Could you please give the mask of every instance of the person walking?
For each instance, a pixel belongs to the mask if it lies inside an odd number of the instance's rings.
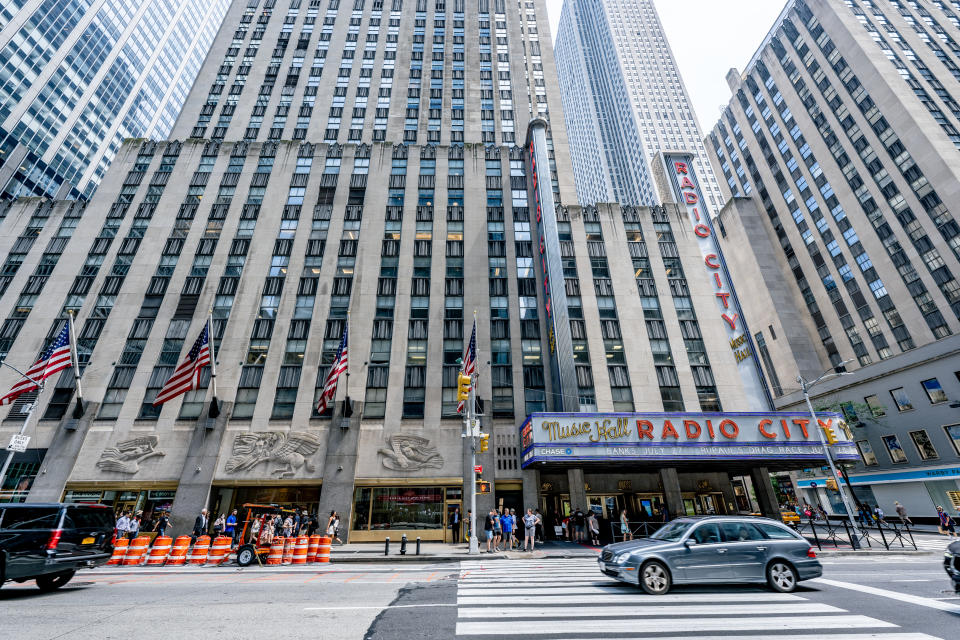
[[[334,511],[331,511],[326,528],[326,535],[331,538],[331,542],[335,541],[342,545],[343,543],[338,536],[338,532],[340,525],[340,518],[338,512]]]
[[[127,530],[127,534],[128,538],[132,540],[138,536],[140,525],[140,516],[132,516],[129,518],[129,522]]]
[[[494,512],[492,509],[485,518],[484,525],[484,530],[486,539],[487,553],[492,553],[491,548],[494,536]]]
[[[224,514],[220,514],[213,524],[213,533],[214,537],[219,537],[222,533],[224,531],[226,518]]]
[[[628,514],[626,509],[622,509],[620,515],[620,531],[623,536],[623,541],[628,541],[633,540],[633,534],[630,527]]]
[[[591,542],[594,546],[599,546],[599,524],[595,512],[591,510],[587,519],[587,528],[589,529]]]
[[[895,510],[899,518],[902,525],[913,524],[908,516],[905,508],[902,504],[895,500]]]
[[[282,523],[282,529],[284,538],[291,537],[293,534],[293,529],[294,523],[292,515],[287,515]]]
[[[523,550],[527,551],[529,545],[529,551],[533,552],[535,544],[537,526],[540,522],[539,516],[533,513],[533,510],[528,508],[526,513],[523,517],[522,520],[524,527],[524,543]]]
[[[192,538],[191,543],[196,542],[196,539],[201,536],[206,534],[209,526],[208,511],[205,507],[197,517],[194,524],[192,532]]]
[[[235,544],[236,542],[238,520],[237,519],[237,509],[234,509],[226,519],[223,533],[231,538],[231,544]]]
[[[884,517],[884,513],[879,504],[875,506],[873,511],[874,517],[878,524],[878,526],[881,524],[886,524]]]
[[[125,537],[129,528],[130,523],[130,519],[128,513],[124,511],[118,519],[115,525],[116,530],[117,534],[117,539],[121,539]]]
[[[452,543],[457,545],[460,541],[460,528],[461,530],[460,511],[456,506],[452,514],[451,512],[449,525],[451,529],[452,537]]]
[[[956,537],[957,535],[955,523],[952,517],[946,512],[942,506],[937,506],[936,508],[938,513],[939,523],[939,532],[950,537]]]
[[[170,519],[167,512],[162,512],[156,522],[154,529],[158,534],[158,537],[165,535],[165,530],[169,527],[170,523]]]

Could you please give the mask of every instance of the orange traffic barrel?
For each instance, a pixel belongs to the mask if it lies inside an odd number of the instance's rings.
[[[316,562],[322,563],[330,563],[330,554],[332,539],[329,537],[324,536],[320,537]]]
[[[122,538],[115,541],[114,546],[113,554],[106,564],[108,565],[120,565],[122,562],[127,552],[129,545],[129,540],[125,538]]]
[[[272,541],[266,563],[268,565],[280,565],[283,559],[284,539],[283,537],[276,537]]]
[[[169,556],[166,562],[166,566],[175,566],[184,565],[191,540],[190,536],[180,536],[176,538]]]
[[[135,566],[140,564],[148,547],[150,539],[148,536],[139,536],[129,543],[127,552],[122,563],[125,566]]]
[[[160,536],[154,540],[154,544],[149,553],[146,563],[149,566],[161,566],[163,565],[172,546],[173,541],[172,537]]]
[[[188,556],[187,560],[188,564],[197,565],[201,565],[206,562],[209,551],[211,539],[207,534],[202,536],[198,537]]]
[[[284,545],[282,558],[283,564],[292,564],[293,557],[293,553],[296,542],[296,538],[292,536],[288,537],[284,540]]]
[[[208,560],[207,564],[216,566],[222,563],[227,559],[229,555],[232,538],[228,536],[217,536],[214,540],[209,550]]]
[[[312,563],[316,562],[317,558],[317,554],[319,546],[321,536],[317,535],[314,535],[309,537],[307,560],[308,563]]]
[[[296,538],[296,542],[294,548],[292,564],[306,564],[307,560],[309,544],[309,537],[305,536],[300,536]]]

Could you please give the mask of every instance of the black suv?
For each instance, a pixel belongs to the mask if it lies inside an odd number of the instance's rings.
[[[39,504],[0,503],[0,585],[9,580],[20,582],[35,579],[39,588],[44,591],[54,590],[66,584],[80,567],[94,567],[104,564],[112,555],[115,531],[112,510],[105,505],[63,504],[51,503]]]

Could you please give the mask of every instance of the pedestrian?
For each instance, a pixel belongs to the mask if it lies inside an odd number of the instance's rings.
[[[132,516],[129,520],[127,531],[128,538],[132,540],[138,536],[140,525],[140,516]]]
[[[485,516],[484,528],[484,532],[486,539],[487,552],[490,554],[494,536],[494,511],[492,510]]]
[[[260,541],[259,536],[262,526],[260,518],[253,518],[253,519],[250,525],[250,535],[249,542],[257,545]]]
[[[886,524],[884,517],[884,513],[879,504],[875,506],[873,511],[874,517],[878,524]]]
[[[895,510],[900,520],[902,525],[913,524],[908,516],[905,508],[902,504],[895,500]]]
[[[273,541],[275,534],[275,529],[273,523],[273,519],[270,517],[265,517],[260,527],[259,545],[264,546],[269,546]]]
[[[494,546],[496,551],[501,551],[500,544],[503,538],[503,523],[500,515],[495,509],[494,514],[493,532],[494,534]]]
[[[158,537],[160,536],[164,536],[166,530],[170,524],[170,520],[167,512],[162,512],[156,522],[154,529],[158,533]]]
[[[468,510],[468,514],[466,520],[466,539],[469,540],[473,534],[472,529],[473,523],[472,510]]]
[[[503,513],[500,518],[501,529],[503,537],[503,550],[512,550],[513,522],[508,509],[504,508]]]
[[[237,509],[234,509],[226,519],[223,533],[231,538],[231,544],[235,544],[236,542],[238,520],[237,519]]]
[[[449,525],[451,529],[452,537],[452,543],[457,545],[460,541],[460,528],[461,530],[460,511],[456,506],[450,517],[450,521]]]
[[[630,527],[629,522],[629,518],[626,509],[622,509],[620,515],[620,531],[625,541],[633,540],[633,534]]]
[[[307,530],[307,536],[313,536],[316,532],[319,526],[316,515],[310,514],[308,519]]]
[[[515,508],[510,508],[511,528],[511,541],[510,548],[513,549],[514,547],[519,548],[520,544],[519,535],[519,524]]]
[[[566,516],[561,520],[562,539],[568,541],[572,540],[572,525],[570,521],[570,517]]]
[[[293,517],[288,514],[282,523],[282,528],[284,537],[292,537],[293,533],[293,528],[294,524]]]
[[[660,509],[661,521],[665,523],[670,521],[670,517],[669,512],[667,508],[666,504],[663,504]]]
[[[192,542],[195,542],[198,537],[206,534],[209,527],[208,511],[204,508],[197,517],[194,524],[192,532]]]
[[[872,524],[872,520],[870,516],[869,504],[861,503],[858,508],[858,520],[863,526],[868,527]]]
[[[115,526],[117,539],[121,539],[125,537],[129,528],[130,520],[128,513],[124,511],[117,520]]]
[[[295,505],[294,509],[293,520],[293,526],[292,531],[294,536],[299,535],[300,530],[301,526],[301,521],[299,509]]]
[[[522,519],[524,527],[524,543],[523,550],[527,552],[529,544],[529,551],[534,551],[536,535],[536,528],[540,521],[540,517],[532,512],[534,511],[528,508],[526,515],[524,515]]]
[[[539,509],[535,509],[534,514],[537,518],[537,523],[535,529],[535,537],[536,541],[542,544],[545,538],[544,529],[544,519],[542,514]]]
[[[599,524],[595,512],[591,510],[587,519],[587,524],[590,534],[591,543],[596,546],[599,546]]]
[[[578,507],[574,514],[575,541],[582,544],[586,538],[586,516]]]
[[[955,524],[953,518],[944,510],[942,506],[937,506],[936,508],[938,513],[939,523],[939,532],[950,537],[956,537],[957,535]]]
[[[338,538],[338,532],[340,525],[340,518],[338,512],[334,511],[331,511],[326,528],[326,535],[331,538],[331,542],[335,541],[343,545],[342,541]]]
[[[823,507],[823,506],[818,504],[816,511],[817,511],[817,518],[826,522],[827,520],[827,513]]]
[[[214,537],[219,537],[224,530],[225,524],[226,519],[224,514],[220,514],[213,524],[213,533]]]

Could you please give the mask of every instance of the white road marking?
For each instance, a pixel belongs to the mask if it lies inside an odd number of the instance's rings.
[[[828,585],[893,599],[908,603],[960,614],[960,605],[956,605],[929,598],[901,593],[869,586],[823,578],[816,578],[810,581]]]
[[[841,640],[940,640],[932,636],[920,633],[894,633],[819,634],[815,635],[806,634],[798,635],[791,635],[777,634],[776,640],[825,640],[834,638]],[[698,635],[696,640],[766,640],[763,636],[753,635],[738,635],[708,636]],[[675,636],[665,637],[659,636],[654,640],[690,640],[690,636]],[[605,640],[628,640],[626,639],[606,638]],[[632,636],[632,640],[636,640],[636,636]]]
[[[384,609],[403,608],[438,607],[452,607],[457,605],[453,603],[424,603],[422,604],[392,605],[387,605],[377,606],[373,605],[365,606],[345,606],[323,607],[306,607],[303,611],[322,611],[345,610],[364,610],[373,609],[380,610]]]
[[[928,579],[895,579],[897,580],[892,580],[892,582],[931,582],[934,580]]]
[[[529,617],[572,618],[583,617],[590,618],[671,616],[692,615],[716,615],[720,613],[735,615],[764,614],[780,614],[845,613],[845,610],[825,604],[809,602],[779,604],[750,604],[725,606],[721,609],[714,604],[696,605],[681,605],[619,606],[615,605],[591,608],[585,611],[575,607],[547,607],[543,608],[515,607],[498,607],[493,614],[489,608],[459,608],[459,618],[489,618],[493,615],[497,618],[524,618]]]
[[[638,606],[674,603],[704,603],[733,602],[742,603],[748,598],[753,602],[769,602],[804,601],[801,597],[789,594],[767,593],[755,593],[745,594],[741,592],[711,593],[670,593],[659,596],[650,596],[640,592],[626,593],[621,596],[617,594],[591,595],[573,598],[560,598],[549,595],[503,596],[496,596],[498,590],[494,589],[485,596],[457,596],[460,605],[512,605],[523,604],[579,606],[590,604],[607,604],[611,602],[611,595],[617,595],[617,602],[629,602]]]

